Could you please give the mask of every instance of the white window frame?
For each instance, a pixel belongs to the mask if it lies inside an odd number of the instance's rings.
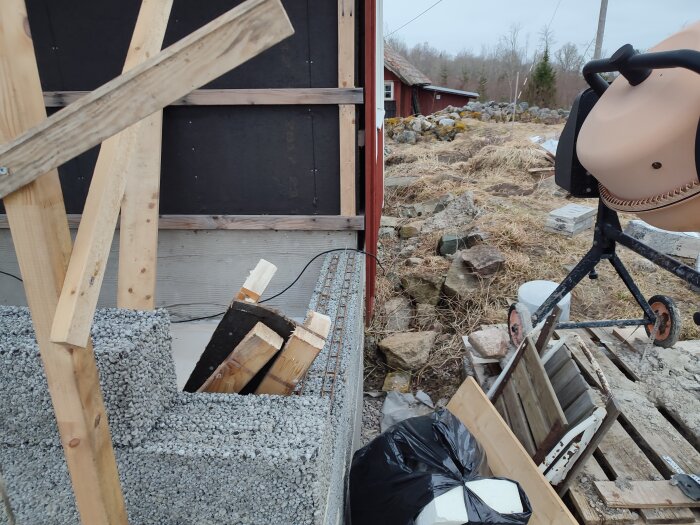
[[[395,90],[394,81],[385,81],[384,84],[384,100],[387,101],[391,101],[395,100]],[[387,96],[387,87],[391,88],[390,89],[390,93],[388,98]]]

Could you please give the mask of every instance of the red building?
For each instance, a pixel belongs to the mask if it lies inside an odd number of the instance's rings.
[[[478,93],[434,86],[429,78],[420,71],[403,56],[385,42],[384,47],[384,105],[387,118],[396,117],[404,117],[416,114],[431,114],[449,106],[462,107],[471,100],[478,98]]]

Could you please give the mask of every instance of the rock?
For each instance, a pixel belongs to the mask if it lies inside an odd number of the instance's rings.
[[[488,238],[488,234],[484,232],[478,231],[474,231],[467,234],[466,239],[466,244],[467,248],[471,248],[478,245],[483,244]]]
[[[392,227],[380,227],[378,232],[380,238],[393,237],[397,236],[396,235],[396,230]]]
[[[449,118],[454,120],[455,121],[459,120],[460,119],[460,115],[456,112],[453,112],[449,114]]]
[[[386,321],[386,331],[397,332],[408,330],[412,319],[412,310],[410,300],[405,297],[402,296],[389,299],[384,305],[383,310]]]
[[[417,246],[413,245],[408,245],[401,249],[401,250],[399,254],[400,256],[405,257],[409,257],[414,253],[417,248]]]
[[[437,253],[443,256],[456,253],[458,251],[467,248],[467,236],[452,234],[445,234],[439,239],[437,247]]]
[[[417,304],[415,312],[415,326],[420,330],[425,330],[432,329],[436,321],[438,313],[437,309],[435,306],[427,304]]]
[[[422,119],[421,122],[422,131],[427,131],[433,128],[434,126],[435,125],[428,120],[426,119]]]
[[[468,340],[474,349],[484,358],[501,358],[506,356],[508,349],[509,338],[507,333],[501,329],[493,327],[488,327],[484,329],[474,332],[468,336]]]
[[[431,217],[427,218],[423,225],[423,232],[430,232],[438,230],[444,230],[462,226],[471,222],[477,215],[479,210],[474,203],[472,192],[466,192],[449,201],[444,210],[436,213]]]
[[[411,257],[406,260],[406,264],[409,266],[418,266],[422,265],[424,261],[422,258],[416,257]]]
[[[468,249],[461,252],[461,259],[469,270],[481,277],[488,277],[493,275],[501,270],[505,263],[505,259],[500,251],[496,248],[492,246],[481,244]]]
[[[392,334],[379,342],[379,349],[386,355],[388,366],[401,370],[418,370],[427,364],[431,350],[437,337],[437,333],[432,331],[424,331],[420,332],[408,332]]]
[[[408,223],[400,227],[399,232],[399,237],[402,239],[406,239],[416,237],[421,233],[423,222],[421,221],[413,221],[415,222]]]
[[[380,222],[380,226],[383,227],[387,227],[394,228],[398,227],[400,220],[399,218],[388,216],[382,216]]]
[[[423,119],[416,119],[412,121],[410,125],[412,130],[417,133],[420,133],[423,129],[422,125]]]
[[[417,135],[415,131],[404,130],[394,135],[394,140],[399,143],[416,144],[417,140]]]
[[[456,122],[454,119],[448,118],[443,118],[439,120],[438,125],[442,127],[454,126]]]
[[[400,177],[386,177],[384,183],[384,187],[388,189],[393,188],[405,188],[410,186],[420,179],[420,177],[414,176],[402,176]]]
[[[443,284],[443,277],[428,273],[417,273],[401,277],[401,285],[409,296],[417,303],[436,305],[440,299],[440,294]]]
[[[447,297],[460,300],[465,300],[474,294],[479,292],[481,288],[481,280],[467,268],[461,257],[457,256],[454,259],[446,276],[443,286],[443,294]]]
[[[395,391],[403,393],[407,393],[410,391],[411,379],[411,373],[404,371],[396,371],[388,373],[382,387],[382,391],[388,392]]]

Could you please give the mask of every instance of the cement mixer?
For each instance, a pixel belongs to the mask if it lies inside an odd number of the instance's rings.
[[[507,315],[511,341],[518,345],[528,332],[546,318],[558,302],[586,277],[597,279],[596,265],[605,259],[610,262],[642,310],[642,318],[558,323],[558,329],[622,326],[643,326],[655,345],[671,348],[678,340],[681,324],[679,312],[671,298],[659,294],[646,300],[616,253],[617,244],[633,251],[694,286],[700,287],[700,273],[687,265],[655,250],[623,233],[617,211],[633,213],[653,226],[672,231],[700,231],[700,21],[667,39],[645,53],[640,53],[627,43],[609,58],[588,62],[583,69],[583,76],[590,87],[580,94],[573,103],[569,118],[560,138],[556,156],[555,182],[574,197],[599,199],[592,247],[542,305],[532,314],[520,303],[512,304]],[[601,73],[620,73],[611,84],[600,75]],[[700,325],[700,312],[695,312],[694,321]]]

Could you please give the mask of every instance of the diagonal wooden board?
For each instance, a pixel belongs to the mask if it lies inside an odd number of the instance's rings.
[[[494,475],[513,479],[519,482],[528,496],[533,508],[533,514],[529,523],[533,525],[576,525],[576,520],[540,471],[473,378],[469,377],[460,387],[447,406],[448,410],[460,420],[480,443],[486,453],[489,466]]]
[[[27,186],[3,198],[7,214],[51,398],[81,521],[85,525],[127,525],[127,518],[103,400],[99,386],[99,377],[90,341],[82,347],[67,347],[51,343],[49,335],[71,250],[71,239],[58,174],[55,170],[48,171]],[[19,134],[42,122],[46,117],[39,76],[23,0],[1,0],[0,5],[0,142],[11,140]]]
[[[160,112],[152,115],[104,141],[100,149],[73,249],[52,328],[51,337],[53,342],[84,346],[88,339],[103,280],[126,185],[129,178],[146,178],[148,173],[137,173],[143,170],[142,160],[150,165],[153,158],[160,159],[160,147],[149,151],[142,151],[143,144],[152,146],[150,138],[157,132],[160,141]],[[125,62],[124,73],[158,53],[161,48],[172,6],[172,0],[143,0]],[[148,247],[134,246],[137,252]]]
[[[0,166],[9,169],[8,173],[0,176],[0,198],[7,195],[121,131],[234,68],[293,34],[293,29],[280,0],[247,0],[135,68],[109,82],[50,117],[15,139],[0,147]]]

